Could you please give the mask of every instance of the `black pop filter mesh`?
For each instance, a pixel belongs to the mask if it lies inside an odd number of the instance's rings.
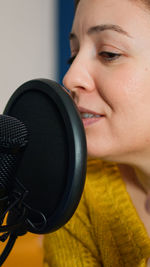
[[[52,81],[44,79],[37,79],[24,83],[12,96],[5,109],[4,114],[17,118],[24,123],[28,131],[29,140],[17,172],[17,178],[29,192],[24,202],[33,209],[42,212],[48,221],[45,227],[40,233],[44,233],[53,231],[57,229],[67,222],[73,214],[79,202],[83,190],[86,170],[86,144],[83,126],[76,108],[71,98],[60,85]],[[31,212],[29,215],[30,220],[38,224],[38,216]],[[35,232],[32,227],[27,231]]]

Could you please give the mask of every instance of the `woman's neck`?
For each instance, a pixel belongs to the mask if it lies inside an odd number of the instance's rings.
[[[144,171],[139,168],[124,164],[118,164],[118,165],[122,178],[124,181],[126,185],[127,190],[129,193],[133,201],[133,202],[138,203],[140,198],[142,198],[144,202],[143,204],[147,212],[150,214],[150,175],[148,171]]]
[[[141,188],[142,191],[143,189],[145,193],[149,193],[150,191],[150,168],[144,168],[140,167],[132,166],[125,164],[118,164],[118,166],[122,176],[126,183],[130,184],[133,183],[137,186]]]
[[[149,193],[150,191],[150,174],[149,170],[145,170],[145,171],[139,168],[136,167],[134,168],[137,179],[141,185],[143,189],[146,193]]]

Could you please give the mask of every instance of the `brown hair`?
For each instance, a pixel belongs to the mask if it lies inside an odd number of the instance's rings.
[[[78,4],[80,0],[74,0],[75,8],[76,9]]]

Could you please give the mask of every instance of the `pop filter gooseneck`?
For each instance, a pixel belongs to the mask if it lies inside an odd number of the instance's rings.
[[[82,194],[85,180],[87,152],[86,151],[86,140],[83,125],[76,107],[70,96],[60,85],[53,81],[45,79],[35,79],[27,82],[20,86],[11,97],[5,109],[4,114],[0,116],[0,226],[0,232],[5,232],[0,238],[1,242],[9,237],[7,244],[0,258],[0,266],[2,265],[9,253],[18,235],[24,235],[27,231],[38,234],[43,234],[52,232],[60,228],[71,218],[77,207]],[[7,213],[7,224],[3,226],[3,219]]]

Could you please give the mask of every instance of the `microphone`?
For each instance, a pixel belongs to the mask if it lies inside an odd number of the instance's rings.
[[[23,123],[14,118],[5,115],[0,115],[0,224],[2,224],[4,216],[3,215],[4,212],[8,201],[8,197],[9,192],[11,192],[13,185],[14,181],[13,177],[14,178],[17,166],[19,164],[19,160],[21,155],[21,150],[26,146],[27,142],[27,130]]]
[[[18,235],[23,235],[27,232],[39,234],[49,233],[55,231],[64,225],[73,215],[79,203],[83,190],[85,181],[87,156],[86,141],[84,129],[79,113],[70,95],[57,83],[51,80],[45,79],[34,79],[26,82],[17,89],[8,102],[4,111],[3,115],[0,115],[0,226],[0,232],[5,233],[0,236],[0,241],[4,241],[9,237],[7,244],[0,257],[0,267],[10,252]],[[6,226],[2,224],[7,213],[7,219]]]

